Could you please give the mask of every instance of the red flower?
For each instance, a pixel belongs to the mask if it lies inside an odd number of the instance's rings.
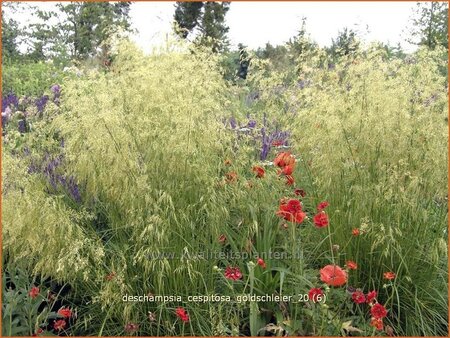
[[[377,292],[374,290],[372,291],[371,291],[367,294],[366,299],[367,303],[371,303],[375,300],[377,296]]]
[[[263,168],[259,166],[254,166],[252,169],[252,170],[256,175],[257,178],[263,178],[265,176],[265,172],[264,168]]]
[[[366,298],[363,292],[356,290],[358,291],[353,292],[352,295],[352,300],[357,304],[361,304],[366,302]]]
[[[282,169],[279,173],[279,174],[288,175],[292,175],[293,172],[295,168],[295,163],[291,163],[293,164],[290,164],[282,168]]]
[[[298,196],[301,195],[299,196],[304,197],[306,196],[306,192],[302,189],[297,188],[297,189],[294,190],[294,194]]]
[[[308,294],[309,300],[315,303],[317,302],[321,302],[319,301],[322,300],[323,292],[321,288],[313,288],[309,290]]]
[[[394,272],[385,272],[383,275],[385,279],[391,280],[395,279],[396,275]]]
[[[371,317],[370,326],[374,327],[379,331],[383,330],[383,321],[382,319],[372,318]]]
[[[356,263],[353,261],[347,261],[346,263],[346,267],[350,270],[356,270],[358,268],[357,263]]]
[[[316,226],[316,227],[321,228],[326,226],[329,224],[328,215],[323,211],[321,211],[313,217],[313,221]]]
[[[33,336],[39,336],[45,331],[41,328],[39,328],[36,332],[31,335]]]
[[[53,325],[54,329],[58,331],[59,331],[63,330],[66,326],[66,321],[62,319],[55,321]]]
[[[324,210],[325,208],[329,206],[329,203],[326,201],[324,201],[318,204],[320,205],[317,206],[317,210],[320,211]]]
[[[72,315],[72,311],[70,309],[66,308],[62,308],[58,310],[57,314],[65,318],[70,318]]]
[[[275,147],[282,146],[284,142],[282,141],[284,140],[276,140],[272,142],[272,146]]]
[[[347,281],[347,274],[343,269],[336,265],[328,265],[326,266],[320,270],[320,279],[328,285],[331,286],[340,286],[344,285]]]
[[[219,243],[223,244],[227,241],[227,237],[223,234],[221,234],[218,239]]]
[[[353,236],[357,236],[360,235],[360,230],[358,228],[354,228],[353,230],[352,228],[352,234]]]
[[[263,268],[264,270],[266,267],[266,266],[265,262],[262,258],[258,258],[257,260],[257,264]]]
[[[292,177],[294,176],[288,175],[284,176],[286,177],[286,185],[289,185],[290,186],[294,184],[295,182],[294,178]]]
[[[284,168],[284,167],[295,163],[295,159],[291,153],[289,152],[280,152],[277,156],[274,161],[274,165],[280,167],[280,168]]]
[[[36,298],[39,294],[40,293],[40,289],[38,287],[34,286],[33,286],[29,292],[29,294],[28,292],[29,296],[33,299]]]
[[[237,181],[237,173],[233,171],[231,172],[226,173],[226,179],[228,183],[234,182]]]
[[[140,325],[130,322],[125,325],[125,332],[130,333],[136,332],[138,330],[139,326]]]
[[[370,311],[371,311],[372,316],[377,319],[381,319],[387,316],[387,312],[386,308],[382,305],[378,303],[377,303],[372,306]]]
[[[301,202],[299,200],[291,199],[287,200],[289,201],[283,200],[282,200],[278,210],[276,214],[281,217],[282,217],[286,220],[297,223],[299,224],[303,222],[306,216],[306,215],[302,210]]]
[[[232,267],[228,266],[225,271],[225,273],[224,273],[226,278],[232,280],[238,280],[242,278],[242,274],[239,268],[237,267]]]
[[[185,309],[181,307],[178,307],[175,312],[178,318],[179,318],[184,322],[189,322],[189,316]]]
[[[110,272],[112,273],[108,274],[105,278],[107,281],[111,281],[116,276],[115,272]]]

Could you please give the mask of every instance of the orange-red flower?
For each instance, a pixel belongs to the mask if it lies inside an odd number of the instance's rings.
[[[366,302],[366,298],[364,293],[361,291],[358,290],[352,293],[352,300],[357,304],[361,304]]]
[[[369,303],[369,304],[376,300],[377,295],[377,291],[373,290],[374,291],[371,291],[367,294],[366,299],[367,303]]]
[[[242,274],[239,268],[240,267],[232,267],[228,266],[226,269],[224,274],[227,279],[234,280],[234,281],[238,280],[242,278]]]
[[[344,285],[347,281],[347,274],[343,269],[336,265],[328,265],[326,266],[320,270],[320,279],[328,285],[331,286],[340,286]]]
[[[224,162],[224,165],[229,166],[233,163],[232,162],[230,159],[226,159]]]
[[[283,167],[279,173],[279,174],[288,175],[292,175],[293,172],[295,168],[295,163],[293,163],[289,165]]]
[[[323,292],[321,288],[313,288],[309,290],[308,294],[309,300],[315,303],[321,300],[323,295],[324,295]]]
[[[227,182],[229,183],[237,181],[237,173],[233,171],[229,172],[225,174]]]
[[[294,194],[298,196],[304,197],[306,196],[306,192],[302,189],[297,188],[294,190]]]
[[[256,175],[256,177],[261,178],[263,178],[265,176],[265,172],[264,168],[263,168],[259,166],[254,166],[252,169],[252,170]]]
[[[385,272],[383,275],[385,279],[392,280],[396,278],[396,274],[393,272]]]
[[[70,318],[72,315],[72,311],[70,309],[66,308],[62,308],[58,310],[57,314],[65,318]]]
[[[282,200],[278,211],[277,210],[277,215],[284,218],[286,220],[297,223],[299,224],[303,222],[307,214],[302,211],[301,201],[294,199],[290,199],[288,200]]]
[[[354,228],[353,230],[352,228],[352,235],[355,236],[359,236],[360,234],[360,230],[358,228]]]
[[[181,319],[184,322],[189,322],[189,316],[185,309],[181,307],[178,307],[175,312],[176,312],[177,317]]]
[[[45,331],[41,328],[39,328],[36,332],[32,334],[33,338],[35,336],[39,336]]]
[[[370,311],[371,311],[372,316],[377,319],[381,319],[387,316],[387,312],[386,308],[382,305],[378,303],[377,303],[372,306]]]
[[[370,326],[374,327],[379,331],[383,330],[383,321],[382,319],[372,318],[371,317]]]
[[[107,281],[111,281],[116,276],[115,272],[110,272],[112,273],[108,274],[105,278]]]
[[[29,292],[29,296],[33,299],[35,298],[39,295],[40,291],[39,287],[33,286]]]
[[[257,264],[263,268],[264,269],[266,268],[266,264],[264,260],[262,258],[258,258],[257,260]]]
[[[226,235],[222,234],[221,234],[218,239],[219,243],[224,244],[227,240],[227,239]]]
[[[322,201],[324,202],[319,203],[317,207],[317,210],[320,211],[324,210],[325,208],[329,206],[329,203],[326,201]]]
[[[280,168],[284,168],[284,167],[295,163],[295,159],[293,155],[289,152],[280,152],[277,156],[274,161],[274,165],[280,167]]]
[[[356,270],[358,267],[357,263],[353,261],[350,260],[346,262],[346,267],[350,270]]]
[[[290,186],[294,184],[295,182],[294,178],[292,177],[294,176],[288,175],[284,176],[286,177],[286,185],[289,185]]]
[[[66,326],[66,321],[62,319],[58,320],[56,320],[53,325],[53,328],[58,331],[59,331],[63,330]]]
[[[316,227],[321,228],[326,226],[329,224],[328,215],[323,211],[321,211],[313,217],[313,221],[316,226]]]

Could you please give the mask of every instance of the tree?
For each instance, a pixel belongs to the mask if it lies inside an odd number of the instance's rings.
[[[187,38],[197,27],[199,34],[195,41],[198,44],[210,47],[215,52],[221,52],[225,50],[228,45],[227,34],[229,29],[225,22],[225,18],[230,6],[230,2],[218,2],[209,1],[205,2],[177,2],[174,16],[175,32],[183,38]]]
[[[410,43],[427,46],[428,48],[433,49],[438,45],[448,47],[448,2],[432,2],[419,2],[411,18],[412,29],[410,29],[411,35]]]
[[[355,53],[359,49],[360,43],[357,37],[357,33],[352,29],[345,27],[341,32],[340,30],[336,39],[336,40],[332,39],[332,44],[329,51],[333,57],[339,57],[351,55]]]
[[[201,11],[203,7],[203,2],[176,2],[176,8],[174,16],[174,21],[178,24],[178,28],[177,33],[183,38],[187,38],[188,34],[199,24],[199,20],[201,16]]]
[[[71,2],[69,3],[57,3],[55,11],[35,11],[34,16],[37,21],[29,26],[29,41],[30,47],[29,56],[35,59],[44,59],[50,56],[54,58],[63,57],[61,58],[82,60],[99,54],[103,57],[107,56],[109,52],[109,47],[105,42],[113,32],[121,30],[130,31],[130,19],[129,14],[131,2]],[[55,24],[50,26],[51,19],[59,21]]]

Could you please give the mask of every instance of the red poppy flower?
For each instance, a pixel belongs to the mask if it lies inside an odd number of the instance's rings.
[[[301,202],[298,200],[294,199],[293,199],[286,200],[282,200],[278,211],[277,210],[277,215],[284,218],[286,220],[297,223],[299,224],[303,222],[306,216],[306,215],[302,210]]]
[[[320,270],[320,279],[328,285],[331,286],[340,286],[344,285],[347,281],[347,274],[343,269],[336,265],[328,265],[326,266]]]
[[[291,164],[286,166],[282,168],[282,170],[278,173],[281,174],[285,175],[289,176],[287,175],[292,175],[293,172],[295,168],[295,163],[293,163]]]
[[[322,300],[323,292],[321,288],[313,288],[309,290],[308,294],[309,300],[315,303],[317,302],[321,302],[319,301]]]
[[[39,287],[33,286],[29,292],[29,296],[33,299],[35,298],[39,295],[40,291]]]
[[[353,230],[352,228],[352,234],[353,236],[357,236],[360,235],[360,230],[358,228],[354,228]]]
[[[280,167],[280,168],[284,168],[284,167],[295,163],[295,159],[291,153],[289,152],[280,152],[277,156],[274,161],[274,165]]]
[[[66,326],[66,321],[62,319],[58,320],[56,320],[53,325],[53,328],[58,331],[59,331],[63,330]]]
[[[317,206],[317,210],[320,211],[324,210],[325,208],[329,206],[329,203],[326,201],[324,201],[318,204],[320,205]]]
[[[284,177],[286,177],[286,185],[290,186],[294,184],[295,182],[294,178],[292,177],[294,176],[288,175]]]
[[[386,308],[382,305],[378,303],[377,303],[372,306],[370,311],[371,311],[372,316],[377,319],[381,319],[387,316],[387,312]]]
[[[185,309],[181,307],[178,307],[175,312],[176,312],[177,317],[181,319],[184,322],[189,322],[189,316]]]
[[[227,241],[227,237],[223,234],[221,234],[218,239],[219,243],[223,244]]]
[[[352,300],[357,304],[361,304],[366,302],[366,298],[363,292],[362,292],[358,290],[352,293]]]
[[[129,333],[133,333],[137,331],[139,327],[139,325],[131,322],[125,325],[125,332]]]
[[[256,175],[256,177],[261,178],[263,178],[265,176],[265,172],[264,168],[263,168],[259,166],[254,166],[252,169],[252,170]]]
[[[356,270],[358,268],[357,263],[356,263],[353,261],[347,261],[346,263],[346,267],[350,270]]]
[[[316,226],[316,227],[321,228],[326,226],[329,224],[328,215],[323,211],[321,211],[313,217],[313,221]]]
[[[294,190],[294,194],[298,196],[304,197],[306,196],[306,192],[302,189],[297,188]]]
[[[258,258],[257,260],[257,264],[263,268],[264,270],[266,267],[266,266],[265,262],[262,258]]]
[[[72,315],[72,311],[70,309],[66,308],[62,308],[58,310],[57,314],[65,318],[70,318]]]
[[[228,183],[234,182],[237,181],[237,173],[233,171],[231,172],[226,173],[226,179]]]
[[[382,319],[372,318],[371,317],[370,326],[374,327],[379,331],[383,330],[383,321]]]
[[[366,299],[367,303],[371,303],[376,299],[377,295],[377,291],[373,290],[374,291],[371,291],[367,294]]]
[[[393,272],[385,272],[383,275],[385,279],[392,280],[396,278],[396,274]]]
[[[227,279],[234,280],[238,280],[242,278],[242,274],[239,268],[237,267],[231,267],[229,265],[226,269],[224,274]]]

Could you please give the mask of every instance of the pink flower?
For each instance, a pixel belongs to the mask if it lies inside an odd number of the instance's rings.
[[[242,274],[239,268],[240,267],[232,267],[228,266],[226,269],[224,274],[227,279],[236,281],[242,278]]]

